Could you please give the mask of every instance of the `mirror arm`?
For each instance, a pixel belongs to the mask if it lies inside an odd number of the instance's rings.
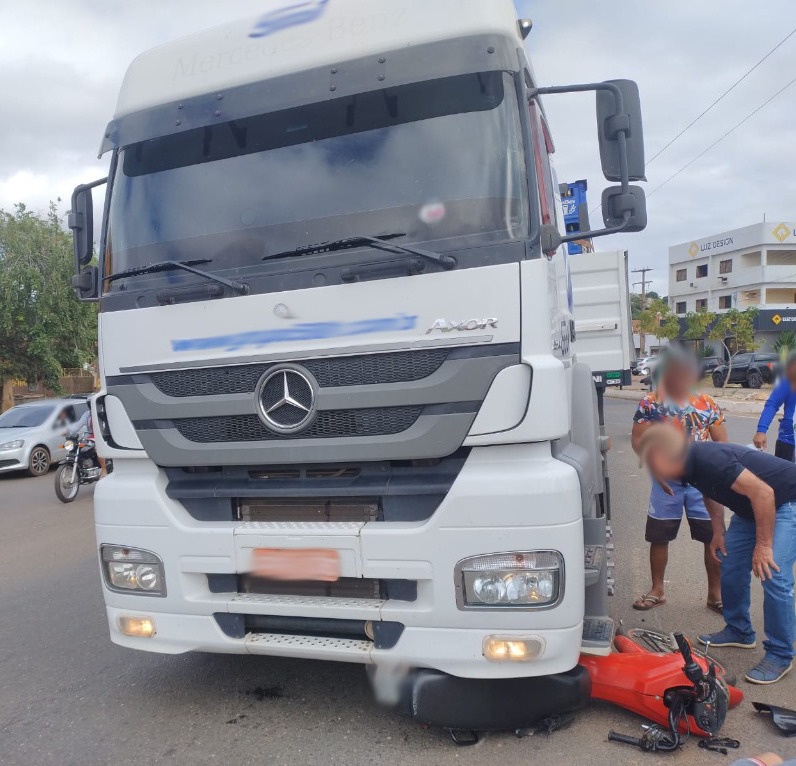
[[[627,146],[627,133],[623,130],[618,133],[619,156],[622,193],[627,194],[629,190],[630,183]]]
[[[72,200],[72,211],[70,211],[69,220],[69,224],[70,228],[78,228],[82,225],[82,221],[77,225],[72,225],[72,218],[73,214],[77,219],[77,215],[73,212],[79,194],[86,190],[92,189],[108,182],[108,178],[107,176],[88,183],[79,185],[74,189],[71,200]]]
[[[562,236],[561,243],[565,243],[582,239],[588,239],[611,234],[620,233],[626,229],[630,222],[631,213],[626,211],[623,215],[623,221],[621,225],[583,232],[576,232]]]
[[[624,114],[624,108],[623,96],[621,90],[616,84],[609,82],[598,82],[594,83],[590,83],[560,86],[551,86],[529,89],[529,97],[533,98],[537,95],[572,93],[605,90],[612,92],[616,100],[617,114]]]

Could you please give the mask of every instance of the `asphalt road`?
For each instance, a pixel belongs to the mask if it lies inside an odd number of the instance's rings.
[[[30,479],[0,475],[0,764],[70,765],[159,763],[178,764],[342,764],[369,766],[381,760],[397,765],[432,761],[436,764],[579,764],[593,761],[620,764],[681,764],[728,763],[728,759],[701,751],[691,741],[682,752],[666,756],[647,754],[606,741],[609,728],[638,735],[642,720],[605,704],[592,704],[566,731],[520,739],[510,734],[489,734],[477,747],[456,748],[443,732],[425,730],[374,703],[361,666],[284,659],[196,654],[169,657],[115,647],[108,638],[96,561],[90,487],[70,506],[63,506],[54,497],[52,478]],[[693,633],[721,627],[721,619],[706,610],[701,550],[683,532],[671,551],[667,605],[642,615],[629,608],[632,598],[648,587],[647,549],[642,541],[648,484],[628,445],[632,402],[613,400],[606,404],[607,425],[613,440],[612,461],[617,588],[612,615],[628,624]],[[796,741],[779,737],[771,725],[754,713],[748,701],[730,715],[723,734],[742,739],[742,755],[772,748],[796,757]],[[749,699],[795,705],[796,672],[774,687],[762,688],[741,684]],[[757,661],[760,651],[724,650],[716,654],[739,674]],[[735,416],[729,422],[731,438],[744,444],[751,439],[754,420]],[[756,587],[754,605],[757,625],[762,626],[760,587]]]

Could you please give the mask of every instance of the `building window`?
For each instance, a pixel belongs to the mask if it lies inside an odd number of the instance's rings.
[[[733,263],[731,259],[729,259],[720,261],[719,266],[719,274],[727,274],[732,273],[733,267]]]
[[[703,264],[696,267],[696,277],[699,278],[708,276],[708,264]]]
[[[676,282],[683,282],[687,280],[687,270],[688,269],[685,268],[676,270]]]
[[[703,298],[704,299],[696,299],[696,312],[703,312],[707,311],[707,299]]]
[[[686,302],[684,301],[682,302],[677,302],[675,306],[675,313],[679,315],[680,314],[685,314],[686,312]]]
[[[719,309],[730,309],[732,306],[732,298],[729,294],[725,296],[719,296]]]

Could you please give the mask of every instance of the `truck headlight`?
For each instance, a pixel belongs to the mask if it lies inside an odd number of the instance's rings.
[[[0,451],[12,450],[22,448],[24,445],[24,440],[15,440],[1,444],[0,445]]]
[[[101,545],[102,570],[106,586],[112,591],[158,596],[166,596],[165,574],[162,560],[154,553],[139,549],[113,545]]]
[[[455,575],[456,580],[457,602],[460,608],[520,608],[549,607],[557,603],[563,595],[564,564],[562,555],[558,551],[542,550],[511,552],[473,556],[458,562]]]

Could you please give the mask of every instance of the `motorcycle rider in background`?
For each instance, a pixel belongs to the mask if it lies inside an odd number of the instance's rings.
[[[75,424],[74,428],[76,433],[81,436],[85,434],[89,439],[94,440],[93,421],[90,406],[87,410]],[[96,455],[101,469],[100,478],[107,476],[107,469],[105,459]]]

